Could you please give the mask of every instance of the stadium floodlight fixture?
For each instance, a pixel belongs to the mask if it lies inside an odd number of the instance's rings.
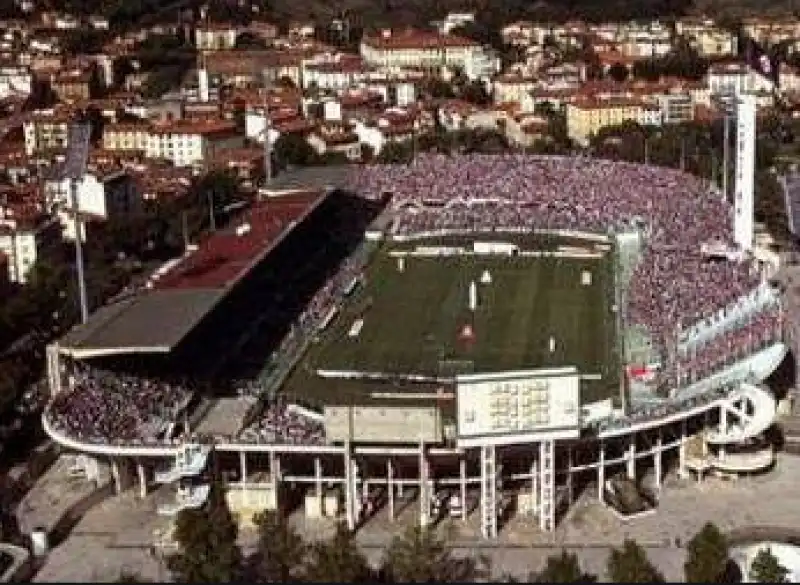
[[[83,229],[79,207],[78,186],[85,175],[87,166],[91,132],[91,126],[87,124],[73,123],[68,129],[67,153],[62,176],[69,181],[75,236],[75,260],[78,285],[81,320],[84,325],[88,320],[88,302],[84,270],[82,246]]]

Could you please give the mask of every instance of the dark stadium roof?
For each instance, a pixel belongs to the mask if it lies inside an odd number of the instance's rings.
[[[74,328],[59,341],[61,351],[78,359],[132,353],[166,353],[172,350],[227,293],[241,279],[327,197],[327,191],[300,191],[269,198],[253,205],[226,229],[216,232],[200,243],[199,247],[163,273],[152,277],[150,286],[142,292],[100,308],[92,314],[88,323]]]

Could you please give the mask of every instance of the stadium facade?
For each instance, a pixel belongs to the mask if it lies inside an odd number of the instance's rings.
[[[82,455],[89,479],[107,464],[119,490],[137,482],[143,498],[154,484],[177,484],[176,501],[159,511],[167,516],[202,503],[209,490],[206,475],[210,459],[235,470],[238,480],[228,482],[228,502],[243,518],[262,509],[283,507],[288,489],[303,491],[308,515],[342,516],[353,530],[381,503],[394,518],[400,497],[411,489],[417,496],[421,524],[433,523],[442,512],[443,502],[465,520],[474,496],[484,538],[495,538],[510,495],[518,513],[534,516],[543,531],[554,531],[560,510],[572,503],[580,486],[593,485],[599,500],[634,512],[642,475],[652,478],[650,486],[657,493],[669,468],[701,478],[708,472],[732,474],[759,472],[774,464],[773,447],[763,439],[776,414],[776,397],[763,383],[786,358],[781,297],[767,278],[778,269],[731,245],[738,239],[738,188],[736,209],[723,202],[721,194],[676,171],[586,159],[539,158],[515,155],[497,159],[430,157],[413,166],[365,169],[352,186],[368,198],[392,199],[361,245],[403,245],[406,260],[396,260],[398,273],[407,270],[420,255],[516,258],[537,253],[566,262],[574,255],[594,254],[611,259],[615,279],[608,312],[613,315],[619,383],[611,395],[586,397],[581,388],[604,373],[584,371],[579,363],[522,362],[510,369],[461,366],[442,371],[443,358],[416,378],[407,370],[371,374],[384,390],[330,399],[320,409],[290,403],[269,411],[266,433],[253,440],[239,429],[218,433],[189,412],[190,399],[176,398],[166,406],[136,405],[137,412],[150,413],[121,439],[91,428],[92,422],[74,421],[88,394],[70,363],[115,353],[167,352],[285,236],[303,222],[330,193],[284,195],[267,202],[263,217],[254,211],[229,237],[205,245],[162,273],[149,291],[99,312],[99,316],[48,349],[48,370],[53,399],[42,418],[44,430],[59,444]],[[269,381],[279,388],[326,331],[342,320],[354,289],[363,285],[372,256],[359,247],[325,286],[326,304],[311,298],[302,326],[315,334],[283,344],[293,366],[270,370]],[[135,325],[163,301],[174,309],[162,328]],[[650,195],[592,208],[606,193],[589,191],[602,180],[608,191]],[[485,168],[483,190],[498,195],[469,197],[470,178],[456,175]],[[522,190],[505,184],[518,167],[527,186],[540,189],[532,200],[520,200]],[[544,252],[516,241],[521,232],[555,237]],[[676,258],[698,272],[680,283],[680,274],[663,274]],[[535,355],[556,354],[562,339],[557,331],[543,333],[548,341]],[[351,375],[322,377],[331,389],[363,382]],[[421,191],[417,176],[439,178],[439,190]],[[356,339],[365,323],[349,319],[339,325]],[[698,286],[708,272],[707,282],[728,289],[726,296]],[[594,276],[584,269],[574,287],[589,286]],[[584,201],[557,203],[573,193],[589,193]],[[113,386],[99,385],[88,396],[116,392]],[[645,284],[667,282],[676,281],[664,290],[648,290]],[[664,223],[684,215],[687,225],[668,226]],[[456,236],[465,243],[442,245],[441,239]],[[464,304],[474,311],[477,302],[470,291]],[[378,300],[368,293],[364,301],[371,308]],[[133,343],[118,343],[132,330]],[[175,312],[179,300],[191,308]],[[223,248],[236,250],[221,261]]]

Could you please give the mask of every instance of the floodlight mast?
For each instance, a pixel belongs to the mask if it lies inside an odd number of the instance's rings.
[[[84,325],[88,320],[89,314],[82,246],[83,226],[79,205],[78,187],[85,175],[88,157],[91,129],[91,125],[75,123],[70,126],[68,134],[68,149],[64,169],[64,176],[69,182],[75,234],[75,259],[81,321]]]

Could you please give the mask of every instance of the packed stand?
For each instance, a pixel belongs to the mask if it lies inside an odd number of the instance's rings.
[[[673,362],[672,379],[672,386],[696,382],[716,372],[782,338],[782,329],[781,314],[771,310],[765,310],[755,315],[745,324],[738,328],[729,330],[703,344],[693,348],[689,351],[681,352]]]
[[[280,397],[266,405],[261,415],[256,422],[241,431],[238,440],[245,443],[260,444],[319,445],[324,444],[325,440],[324,426],[322,422],[304,414]]]
[[[615,415],[599,421],[594,424],[594,430],[599,433],[627,428],[636,425],[663,419],[690,409],[699,407],[724,398],[738,386],[726,384],[718,386],[703,393],[685,399],[654,404],[646,404],[633,407],[627,415],[620,417]]]
[[[72,389],[57,395],[44,414],[55,430],[81,442],[103,445],[114,445],[129,444],[144,440],[154,441],[164,434],[191,400],[193,392],[187,385],[90,368],[76,370],[71,381]]]
[[[396,235],[411,236],[480,231],[526,232],[539,229],[605,232],[641,227],[648,243],[628,285],[625,310],[628,324],[645,326],[657,345],[666,351],[681,330],[714,315],[722,308],[752,291],[761,279],[755,262],[707,258],[701,251],[702,242],[732,246],[732,209],[696,177],[674,169],[580,157],[533,156],[524,154],[452,156],[429,154],[419,156],[411,165],[377,165],[360,167],[354,175],[352,188],[366,196],[379,197],[391,192],[396,216],[393,229]]]

